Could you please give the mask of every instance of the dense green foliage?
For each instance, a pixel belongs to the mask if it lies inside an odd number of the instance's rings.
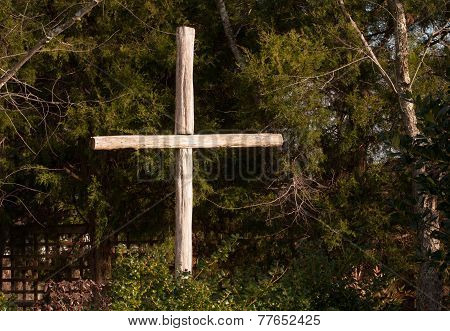
[[[2,293],[0,291],[0,311],[6,311],[15,310],[16,306],[14,303],[14,298],[12,297],[7,297]]]
[[[304,310],[327,309],[368,309],[374,305],[370,298],[361,298],[359,291],[344,281],[335,282],[331,287],[332,278],[336,271],[324,257],[311,258],[306,264],[309,268],[294,267],[289,271],[280,267],[274,267],[265,274],[256,265],[232,274],[226,271],[226,265],[231,263],[230,255],[237,247],[237,236],[223,243],[218,250],[209,260],[201,261],[195,277],[176,278],[170,267],[173,263],[173,247],[169,244],[164,244],[148,252],[133,252],[122,248],[114,268],[113,279],[109,292],[112,310]],[[315,280],[318,274],[310,272],[312,263],[316,267],[326,268],[320,272],[321,278]],[[370,289],[375,292],[379,284],[371,284]],[[293,261],[300,266],[300,261]]]
[[[413,309],[418,266],[416,224],[410,190],[411,162],[401,148],[402,124],[398,101],[360,48],[360,42],[333,0],[273,1],[269,0],[225,1],[246,65],[239,69],[228,45],[214,0],[108,0],[30,60],[0,94],[0,225],[38,222],[44,225],[67,223],[95,223],[98,241],[124,225],[136,237],[154,238],[160,243],[145,253],[122,252],[114,265],[111,291],[113,309]],[[282,131],[289,143],[273,153],[280,164],[275,174],[257,181],[243,178],[206,180],[201,164],[197,164],[194,185],[194,279],[176,280],[173,276],[172,242],[174,211],[173,181],[140,181],[147,167],[159,161],[159,152],[126,151],[96,152],[89,149],[89,138],[94,135],[149,134],[173,132],[176,52],[174,31],[182,23],[196,28],[195,63],[195,132],[218,130]],[[446,23],[444,0],[405,0],[410,36],[410,68],[414,77],[414,97],[430,98],[431,115],[423,115],[423,144],[407,150],[438,166],[424,189],[441,194],[439,207],[444,218],[448,211],[448,101],[433,101],[447,92],[448,47],[438,42],[428,49],[423,64],[419,66],[430,32]],[[67,0],[26,1],[5,0],[0,8],[0,68],[8,68],[43,35],[43,31],[79,7],[79,1]],[[392,58],[393,23],[383,1],[348,1],[347,6],[392,78],[395,74]],[[216,150],[208,155],[218,169],[231,160],[231,154]],[[436,258],[444,271],[448,269],[448,220],[446,224],[447,241]],[[171,161],[170,152],[163,152],[168,165]],[[203,160],[197,150],[194,159]]]

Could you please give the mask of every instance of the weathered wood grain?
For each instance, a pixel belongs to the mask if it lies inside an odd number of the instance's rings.
[[[195,29],[183,26],[177,28],[177,52],[176,75],[176,102],[175,125],[175,134],[194,134],[194,98],[193,75],[194,47],[195,33]]]
[[[193,190],[192,183],[193,171],[192,148],[181,148],[176,150],[175,154],[176,158],[176,174],[175,178],[176,192],[175,228],[176,232],[175,253],[175,267],[176,273],[185,272],[192,272],[192,224]],[[176,77],[176,99],[175,122],[175,134],[180,135],[193,135],[194,131],[194,104],[193,71],[195,29],[187,27],[177,27],[177,54]]]
[[[193,175],[193,168],[192,149],[188,148],[184,148],[175,150],[176,160],[175,185],[176,193],[175,220],[175,265],[177,273],[184,272],[192,272],[192,223],[193,201],[193,187],[192,183]]]
[[[219,134],[197,135],[162,135],[148,136],[144,135],[120,136],[107,136],[93,137],[91,140],[91,147],[95,150],[137,149],[162,148],[213,148],[236,147],[262,147],[281,146],[283,143],[283,138],[281,134]]]

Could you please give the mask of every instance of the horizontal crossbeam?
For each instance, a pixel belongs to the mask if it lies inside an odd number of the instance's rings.
[[[217,134],[195,135],[153,135],[107,136],[99,136],[91,138],[91,148],[95,150],[137,149],[145,149],[156,148],[160,149],[169,148],[210,148],[233,147],[237,148],[242,147],[262,147],[281,146],[283,143],[283,138],[281,134],[272,134],[265,133],[261,134]]]

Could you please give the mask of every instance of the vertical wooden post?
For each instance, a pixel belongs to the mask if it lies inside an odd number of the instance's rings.
[[[192,153],[192,148],[183,148],[175,151],[176,155],[176,169],[175,173],[176,189],[176,210],[175,214],[176,220],[175,266],[177,273],[182,272],[192,272],[192,208],[193,204],[192,181],[193,174]],[[194,132],[194,101],[193,78],[193,67],[194,51],[195,29],[187,27],[179,27],[177,30],[177,54],[176,77],[176,102],[175,125],[175,134],[181,134],[192,135]]]

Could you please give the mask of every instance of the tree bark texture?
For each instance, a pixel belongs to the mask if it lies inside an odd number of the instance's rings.
[[[230,48],[238,65],[242,68],[246,65],[243,57],[239,49],[233,32],[224,0],[216,0],[217,5],[221,19],[225,34]]]
[[[424,194],[420,194],[417,184],[413,184],[413,194],[417,200],[416,213],[422,217],[419,226],[419,241],[420,249],[424,262],[421,263],[418,279],[416,295],[416,304],[418,310],[440,310],[442,307],[441,303],[443,290],[441,276],[438,270],[429,260],[429,255],[440,249],[440,243],[438,239],[432,237],[432,232],[439,230],[440,226],[437,209],[437,201],[436,197]],[[420,132],[417,126],[417,120],[415,112],[415,106],[412,99],[412,91],[409,67],[409,62],[408,33],[405,13],[403,5],[400,0],[389,0],[390,9],[395,21],[396,69],[396,83],[398,94],[399,103],[402,111],[402,115],[405,129],[407,133],[411,138],[415,138]],[[415,170],[414,175],[416,178],[426,170],[424,168]]]

